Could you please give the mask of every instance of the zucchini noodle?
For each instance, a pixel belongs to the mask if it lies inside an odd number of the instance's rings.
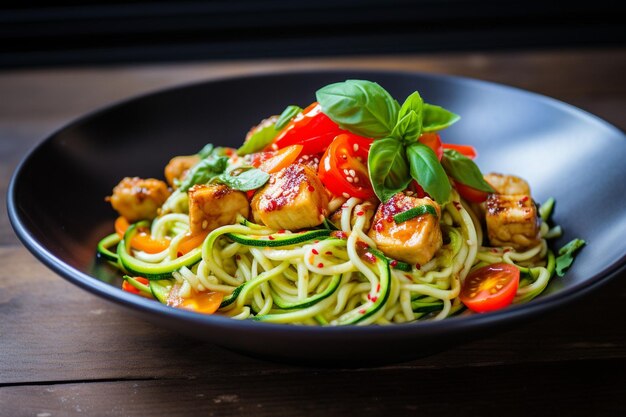
[[[539,244],[523,252],[517,252],[511,248],[481,246],[483,231],[477,214],[453,189],[451,202],[442,207],[441,221],[444,243],[429,263],[414,266],[408,271],[393,268],[394,262],[378,251],[375,242],[366,234],[366,217],[355,215],[361,200],[354,198],[341,200],[340,234],[320,233],[309,240],[305,232],[276,231],[240,218],[239,223],[220,227],[209,233],[198,250],[202,255],[194,262],[174,269],[168,277],[157,276],[161,285],[178,286],[178,295],[184,299],[196,293],[215,292],[225,294],[217,313],[236,319],[251,319],[268,322],[307,325],[381,324],[402,323],[418,320],[440,320],[462,312],[465,308],[459,298],[462,283],[470,272],[485,265],[501,262],[517,266],[522,274],[514,304],[529,301],[545,289],[554,271],[556,258],[548,248],[545,238],[560,232],[560,228],[549,229],[546,223],[541,224]],[[185,193],[175,193],[169,199],[161,216],[154,220],[149,228],[151,237],[170,239],[169,248],[154,255],[130,249],[130,258],[146,263],[167,266],[178,258],[180,242],[189,232],[189,218]],[[288,245],[263,245],[273,236],[280,236]],[[115,245],[119,240],[107,236],[108,245]],[[118,260],[120,268],[128,266]]]

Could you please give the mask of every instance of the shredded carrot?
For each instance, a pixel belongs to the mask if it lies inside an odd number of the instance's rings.
[[[186,254],[195,248],[200,246],[204,241],[209,232],[203,232],[199,234],[190,235],[186,235],[180,242],[178,248],[178,256],[182,256]]]

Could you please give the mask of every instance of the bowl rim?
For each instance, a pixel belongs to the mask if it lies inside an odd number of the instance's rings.
[[[132,103],[185,89],[245,79],[262,79],[296,76],[306,77],[319,75],[338,76],[350,78],[350,74],[377,76],[384,75],[410,76],[456,84],[468,84],[488,89],[504,90],[524,95],[593,123],[600,128],[607,129],[626,139],[623,131],[602,119],[584,110],[551,97],[508,85],[461,76],[416,71],[340,67],[331,69],[292,70],[255,72],[243,75],[227,76],[181,83],[134,95],[94,109],[64,123],[37,143],[22,159],[12,175],[7,192],[7,206],[10,223],[19,239],[30,252],[46,266],[71,283],[93,294],[127,308],[166,319],[180,320],[202,326],[228,328],[250,332],[279,333],[288,332],[299,337],[315,337],[341,334],[351,337],[385,336],[390,337],[425,334],[446,333],[513,322],[525,318],[530,318],[573,301],[606,283],[626,269],[626,254],[582,281],[558,292],[537,298],[528,303],[511,306],[505,309],[485,314],[475,314],[450,317],[443,320],[405,323],[387,326],[295,326],[288,324],[267,323],[248,320],[236,320],[223,316],[207,315],[170,307],[129,293],[69,265],[54,255],[30,233],[18,207],[19,203],[16,191],[22,172],[33,157],[44,146],[65,130],[94,118]]]

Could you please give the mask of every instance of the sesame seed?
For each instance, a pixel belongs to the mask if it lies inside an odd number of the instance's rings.
[[[349,170],[347,169],[343,169],[343,172],[345,175],[349,175]]]
[[[304,155],[303,157],[302,155],[302,159],[305,161],[306,161],[310,158],[309,157],[308,155]]]
[[[350,169],[349,172],[349,173],[353,178],[356,174],[356,173],[354,169]]]
[[[355,143],[354,145],[353,143],[353,148],[354,152],[357,152],[359,149],[359,145]]]
[[[208,221],[207,220],[203,220],[202,225],[202,229],[206,229],[208,225]]]
[[[341,195],[345,198],[350,198],[350,195],[347,193],[345,192]]]
[[[359,181],[359,177],[355,177],[354,180],[355,183],[358,183]]]
[[[355,182],[354,181],[352,177],[346,177],[346,180],[351,183]]]

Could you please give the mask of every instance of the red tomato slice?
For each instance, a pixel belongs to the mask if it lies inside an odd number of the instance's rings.
[[[322,157],[318,171],[320,179],[326,188],[334,195],[356,197],[362,199],[367,199],[374,196],[374,192],[370,182],[367,167],[368,153],[372,140],[349,133],[345,133],[337,136],[330,145]]]
[[[438,159],[441,160],[443,155],[443,149],[441,140],[439,134],[430,132],[421,134],[418,140],[420,142],[432,149],[435,153]]]
[[[455,187],[459,193],[462,198],[468,201],[475,203],[481,203],[485,201],[489,195],[489,193],[482,191],[476,189],[455,181]]]
[[[466,278],[461,289],[460,296],[461,301],[470,309],[479,313],[487,312],[497,310],[505,307],[511,304],[519,286],[520,273],[518,268],[512,265],[505,263],[497,263],[480,268],[470,273]]]
[[[260,163],[258,167],[259,169],[268,173],[275,173],[295,162],[302,151],[303,147],[302,145],[292,145],[277,151],[269,158]]]
[[[303,146],[302,154],[315,154],[324,152],[336,136],[342,133],[347,133],[322,112],[321,106],[315,101],[301,113],[292,120],[278,135],[270,146],[265,150],[277,150],[291,145],[298,144]]]
[[[467,145],[445,144],[443,144],[443,149],[450,149],[455,150],[462,154],[463,155],[471,159],[473,159],[477,156],[477,152],[475,148],[473,146]]]

